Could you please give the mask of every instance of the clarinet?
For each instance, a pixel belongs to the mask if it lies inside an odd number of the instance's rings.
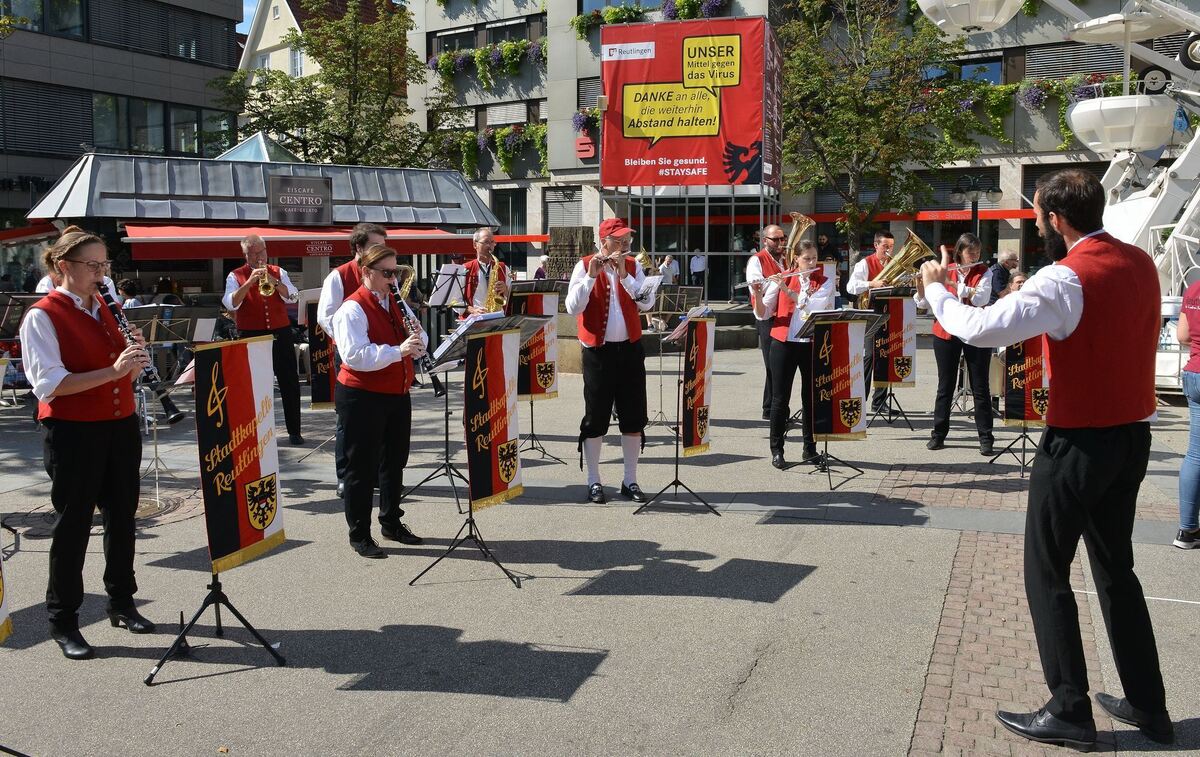
[[[433,388],[435,397],[440,397],[446,394],[445,387],[435,374],[433,362],[429,354],[425,352],[416,362],[421,371],[425,373]],[[403,299],[394,281],[389,284],[390,290],[400,314],[406,330],[411,334],[419,333],[419,326],[409,316]]]
[[[120,305],[114,299],[102,281],[98,286],[99,292],[105,304],[115,319],[128,347],[136,344],[129,324]],[[152,360],[143,370],[142,380],[156,388],[162,380]]]

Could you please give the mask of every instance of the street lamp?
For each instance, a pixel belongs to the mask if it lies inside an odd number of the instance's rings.
[[[959,176],[954,187],[949,194],[948,199],[953,204],[971,203],[971,223],[976,236],[980,237],[980,224],[978,204],[981,197],[985,198],[990,202],[998,204],[1003,197],[1003,193],[996,185],[995,179],[990,174],[968,175]]]

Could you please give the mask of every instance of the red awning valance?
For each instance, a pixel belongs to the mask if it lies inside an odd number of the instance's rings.
[[[21,227],[0,229],[0,245],[11,245],[55,237],[59,236],[59,230],[51,223],[39,223]]]
[[[203,226],[127,223],[125,241],[132,245],[133,259],[140,260],[237,258],[242,257],[240,242],[246,235],[257,234],[267,243],[268,255],[273,258],[319,256],[350,256],[349,238],[351,227],[324,227],[292,228],[261,226]],[[471,234],[456,234],[432,228],[388,228],[388,245],[403,255],[438,254],[472,254]]]
[[[891,212],[878,213],[873,220],[877,222],[892,221],[971,221],[971,210],[920,210],[913,214],[902,214]],[[978,211],[980,220],[1028,219],[1035,219],[1035,211],[1029,207],[1018,209],[987,209]],[[845,213],[813,213],[809,216],[816,222],[838,222],[845,218]]]

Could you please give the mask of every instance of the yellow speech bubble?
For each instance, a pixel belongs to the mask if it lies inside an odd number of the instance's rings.
[[[687,37],[683,41],[683,83],[686,88],[703,88],[713,92],[719,87],[736,86],[740,84],[741,64],[741,35],[722,35],[716,36]]]
[[[623,133],[626,138],[650,138],[651,146],[664,137],[693,137],[718,135],[720,125],[720,97],[715,91],[704,89],[688,89],[682,83],[626,84],[623,89],[623,106],[622,111]]]

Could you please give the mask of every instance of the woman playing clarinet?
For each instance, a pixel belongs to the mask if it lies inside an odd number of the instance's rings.
[[[134,608],[136,585],[134,571],[135,514],[139,499],[141,437],[135,409],[133,380],[151,364],[139,331],[131,329],[126,337],[114,313],[104,305],[98,291],[110,266],[102,238],[71,226],[44,253],[45,268],[61,278],[61,283],[30,308],[20,329],[26,373],[39,403],[38,416],[45,428],[44,449],[46,467],[52,479],[51,500],[56,514],[49,551],[49,577],[47,600],[51,636],[68,659],[91,659],[95,652],[80,633],[77,614],[83,599],[82,571],[95,507],[101,508],[104,526],[105,587],[109,596],[107,614],[114,628],[123,624],[132,633],[151,633],[156,627]]]
[[[928,450],[942,450],[949,428],[950,410],[957,381],[960,356],[964,357],[974,402],[974,417],[982,456],[993,455],[993,421],[989,384],[991,350],[971,346],[948,333],[936,320],[933,327],[933,348],[939,376],[934,408],[934,422],[931,438],[927,445]],[[950,267],[948,288],[962,303],[976,307],[986,306],[990,302],[992,274],[980,260],[982,244],[974,234],[964,233],[958,238],[953,255],[955,265]],[[920,308],[929,308],[924,296],[924,285],[918,277],[915,299]],[[949,247],[942,245],[943,266],[949,264]]]
[[[414,376],[414,360],[425,354],[429,339],[406,304],[398,301],[399,294],[390,287],[397,275],[396,251],[378,243],[370,247],[358,261],[363,280],[360,288],[348,295],[333,317],[333,334],[342,362],[335,391],[336,411],[344,432],[345,473],[343,498],[350,544],[360,556],[376,559],[388,556],[371,537],[371,509],[375,485],[380,489],[379,520],[383,537],[410,545],[423,542],[400,521],[403,511],[399,506],[411,434],[411,404],[409,392]],[[412,332],[406,327],[406,322],[416,328]]]
[[[813,461],[819,458],[814,440],[811,407],[813,387],[811,338],[800,339],[796,335],[810,313],[833,308],[836,292],[834,280],[825,276],[819,264],[817,246],[806,240],[800,243],[794,269],[754,283],[760,318],[772,313],[771,341],[769,355],[772,390],[770,417],[770,446],[773,466],[781,470],[788,465],[784,457],[784,442],[790,414],[790,401],[796,370],[800,370],[802,379],[801,404],[803,411],[803,461]]]

